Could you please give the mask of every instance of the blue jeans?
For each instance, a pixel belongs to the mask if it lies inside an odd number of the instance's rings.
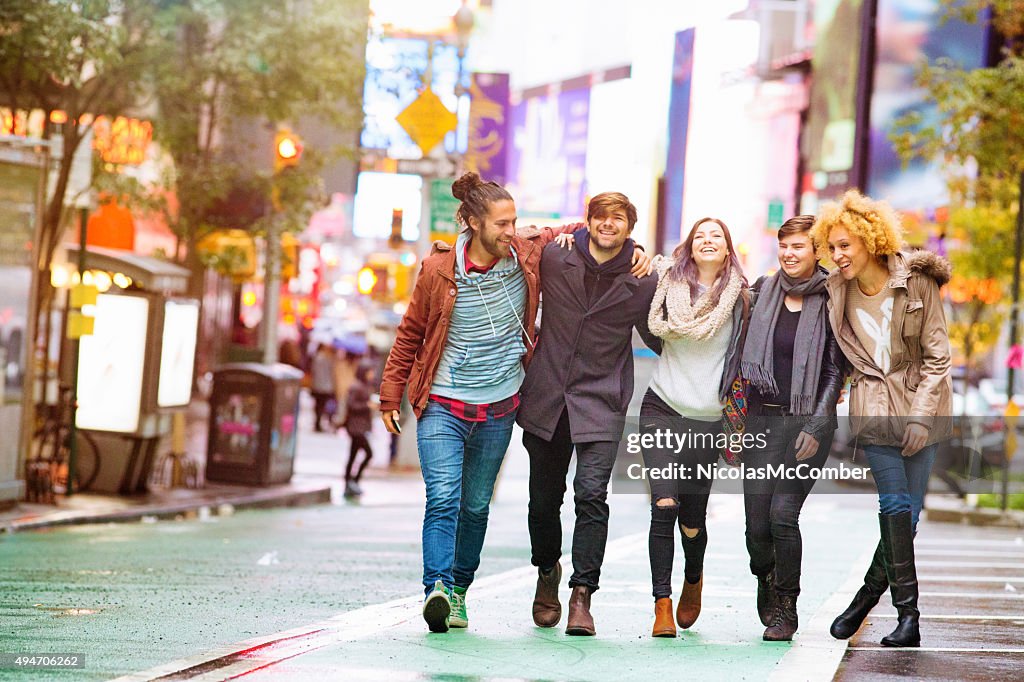
[[[912,515],[912,527],[915,531],[922,508],[930,473],[936,457],[937,445],[932,443],[908,458],[901,454],[902,447],[877,445],[865,445],[864,451],[877,487],[879,498],[879,510],[882,515],[892,515],[910,511]]]
[[[457,418],[435,401],[429,401],[417,423],[417,443],[421,468],[426,488],[426,505],[422,533],[423,559],[423,583],[428,594],[439,578],[448,589],[454,586],[469,588],[478,567],[488,521],[489,507],[496,478],[509,444],[515,419],[515,412],[499,418],[488,416],[485,422],[470,422]]]

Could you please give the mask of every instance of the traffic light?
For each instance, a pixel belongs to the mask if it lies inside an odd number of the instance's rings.
[[[361,294],[368,295],[375,301],[386,302],[391,298],[391,280],[388,262],[376,262],[370,261],[357,273],[357,289]]]
[[[395,208],[392,212],[392,217],[391,230],[388,241],[389,248],[398,249],[404,245],[404,239],[402,234],[403,214],[403,209]]]
[[[274,172],[278,173],[287,168],[298,166],[302,156],[303,146],[301,138],[288,128],[283,126],[276,132],[274,144]]]

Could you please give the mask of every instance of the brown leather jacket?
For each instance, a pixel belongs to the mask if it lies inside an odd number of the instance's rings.
[[[846,282],[837,269],[827,279],[830,323],[843,352],[853,368],[849,411],[852,431],[860,443],[894,445],[901,443],[907,423],[920,423],[929,429],[928,444],[948,438],[951,430],[952,396],[950,344],[939,288],[950,279],[951,269],[947,260],[931,252],[921,251],[909,254],[898,253],[887,258],[890,278],[886,286],[895,290],[891,332],[891,361],[889,373],[883,375],[859,341],[846,317]]]
[[[381,411],[398,410],[406,388],[415,414],[418,418],[427,404],[431,385],[447,339],[448,324],[455,304],[457,289],[455,280],[456,252],[452,246],[443,242],[435,242],[430,255],[423,260],[407,310],[397,330],[396,339],[384,368],[379,394]],[[524,367],[531,360],[536,339],[536,320],[540,295],[540,265],[543,248],[559,234],[573,231],[582,226],[577,224],[551,228],[527,227],[518,229],[512,243],[525,277],[527,286],[526,313],[522,322],[530,332],[530,338],[524,340],[527,350],[523,357]]]

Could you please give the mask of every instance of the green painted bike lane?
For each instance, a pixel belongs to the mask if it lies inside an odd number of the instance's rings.
[[[428,635],[418,611],[422,482],[409,479],[377,483],[385,491],[375,494],[372,480],[364,504],[241,513],[228,517],[147,524],[100,525],[0,536],[0,653],[85,653],[84,671],[0,671],[0,679],[108,679],[183,659],[202,660],[206,652],[232,650],[232,645],[349,614],[344,640],[266,668],[249,679],[471,679],[475,678],[623,680],[645,678],[651,671],[704,673],[711,679],[761,679],[773,670],[790,645],[762,643],[754,606],[754,579],[749,575],[743,540],[742,497],[729,494],[712,495],[703,613],[695,627],[677,640],[652,640],[649,635],[652,613],[646,543],[649,504],[642,495],[611,495],[610,551],[594,606],[598,638],[567,638],[560,629],[538,630],[529,619],[533,580],[526,523],[526,485],[520,467],[513,466],[501,484],[492,512],[478,583],[470,592],[470,630],[442,635]],[[843,583],[851,565],[877,534],[871,504],[850,504],[850,495],[812,495],[804,512],[804,592],[799,603],[802,624]],[[409,602],[396,623],[374,628],[360,626],[363,611],[376,605],[404,599]],[[572,520],[571,494],[563,513],[568,547]],[[676,577],[681,580],[681,552],[677,552]]]
[[[613,496],[612,537],[602,576],[602,587],[593,597],[592,609],[598,633],[593,639],[564,635],[565,613],[558,628],[542,629],[532,625],[530,610],[535,574],[529,567],[482,580],[468,592],[470,628],[442,634],[428,633],[413,600],[399,607],[404,612],[399,618],[361,620],[353,613],[342,628],[312,645],[319,648],[283,660],[246,676],[253,680],[308,679],[425,680],[578,680],[619,682],[686,675],[695,679],[764,680],[774,673],[781,679],[830,679],[835,666],[821,670],[805,666],[819,654],[813,649],[784,670],[779,665],[793,644],[763,642],[754,604],[756,582],[749,573],[743,537],[742,498],[738,495],[713,495],[702,614],[695,626],[676,639],[655,639],[650,636],[653,613],[646,536],[648,509],[645,499],[632,495]],[[804,628],[828,599],[848,581],[852,567],[877,538],[872,507],[845,495],[821,495],[810,498],[804,512],[804,575],[799,610]],[[824,627],[812,637],[835,647]],[[677,552],[676,581],[681,580],[681,552]],[[564,583],[561,592],[564,607],[569,592]],[[813,638],[803,630],[796,637]]]
[[[419,582],[420,556],[418,529],[423,507],[416,493],[423,483],[401,481],[376,504],[359,505],[244,512],[229,517],[148,523],[91,525],[0,536],[0,653],[85,653],[86,669],[71,671],[22,671],[0,668],[0,679],[107,679],[224,645],[409,594]],[[520,557],[493,557],[494,570],[504,570],[520,563]]]

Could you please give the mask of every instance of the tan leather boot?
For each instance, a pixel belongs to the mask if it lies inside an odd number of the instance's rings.
[[[658,598],[655,603],[655,620],[652,631],[652,637],[677,637],[677,632],[672,613],[673,610],[671,598]]]
[[[562,610],[558,595],[558,591],[562,572],[560,563],[556,563],[553,569],[547,573],[538,568],[538,576],[534,601],[532,606],[533,620],[537,626],[547,628],[556,626],[559,622]]]
[[[700,578],[696,584],[692,584],[684,579],[684,584],[676,612],[676,619],[680,628],[685,629],[689,628],[696,622],[701,610],[701,595],[702,591],[703,575]]]
[[[590,600],[591,596],[589,588],[585,586],[575,586],[572,591],[568,605],[569,611],[566,634],[580,636],[594,636],[596,632],[593,619],[590,612]]]

